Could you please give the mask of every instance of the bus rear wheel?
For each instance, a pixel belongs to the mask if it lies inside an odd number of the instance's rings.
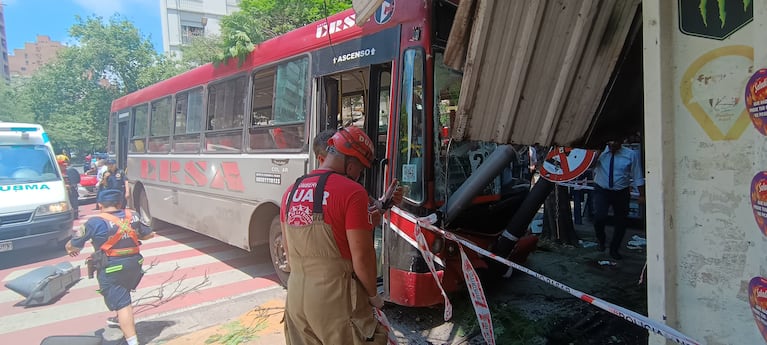
[[[153,222],[151,214],[149,210],[148,200],[146,194],[146,192],[142,189],[139,193],[138,198],[139,196],[139,202],[137,206],[138,211],[141,222],[146,225],[151,227]]]
[[[270,226],[269,237],[269,243],[271,259],[277,275],[282,285],[286,288],[290,273],[287,258],[287,253],[283,244],[282,232],[279,215],[274,217]]]

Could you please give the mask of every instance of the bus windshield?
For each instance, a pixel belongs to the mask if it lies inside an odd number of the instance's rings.
[[[435,196],[437,201],[443,201],[460,187],[463,183],[482,163],[495,149],[497,145],[491,142],[471,141],[454,141],[450,143],[449,139],[455,125],[455,121],[463,74],[448,67],[444,62],[444,54],[441,50],[437,50],[434,55],[434,151],[438,153],[435,163]],[[479,194],[484,195],[495,195],[500,193],[501,182],[500,178],[496,178]]]
[[[6,185],[24,183],[33,183],[53,181],[61,179],[55,167],[54,158],[50,150],[44,145],[0,145],[0,185]]]

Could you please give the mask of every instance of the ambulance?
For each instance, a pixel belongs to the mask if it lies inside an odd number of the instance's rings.
[[[32,124],[0,122],[0,252],[4,252],[47,245],[61,246],[72,234],[73,216],[63,176],[55,159],[55,155],[47,134],[40,125]]]

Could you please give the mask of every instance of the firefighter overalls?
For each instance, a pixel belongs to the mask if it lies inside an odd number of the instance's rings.
[[[324,222],[322,204],[326,182],[331,172],[308,175],[297,180],[287,199],[285,207],[288,213],[295,192],[302,180],[311,176],[320,176],[314,192],[313,211],[313,222],[305,226],[286,226],[286,238],[291,272],[288,282],[285,318],[285,331],[287,345],[327,345],[386,344],[386,334],[375,318],[364,287],[355,277],[351,261],[341,257],[330,225]]]

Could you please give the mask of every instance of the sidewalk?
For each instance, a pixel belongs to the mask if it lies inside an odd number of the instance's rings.
[[[256,345],[285,345],[282,320],[284,308],[284,300],[278,299],[273,299],[256,307],[250,311],[233,320],[229,320],[218,325],[202,329],[170,340],[157,342],[156,344],[169,345],[204,345],[227,344]]]
[[[586,292],[605,297],[614,296],[615,290],[626,291],[626,286],[635,287],[645,261],[645,248],[629,249],[625,245],[635,235],[644,236],[644,230],[633,227],[627,230],[621,251],[626,257],[616,265],[600,266],[599,260],[611,261],[604,252],[599,252],[588,246],[561,246],[543,245],[526,266],[548,276],[562,281]],[[195,330],[190,333],[177,332],[177,336],[159,337],[147,345],[285,345],[282,318],[284,310],[284,296],[273,295],[260,301],[244,299],[235,303],[255,302],[256,307],[244,308],[239,317],[221,321],[214,325]],[[609,325],[605,327],[604,334],[624,336],[619,326],[635,332],[635,327],[609,315],[605,316],[597,313],[596,309],[532,277],[517,272],[513,278],[505,280],[498,289],[505,291],[487,296],[496,303],[507,303],[521,310],[534,310],[534,314],[549,314],[564,320],[575,310],[586,312]],[[480,339],[479,333],[460,336],[456,333],[467,317],[455,317],[449,322],[441,322],[441,308],[435,308],[434,324],[424,321],[430,318],[423,309],[417,309],[418,317],[412,317],[416,309],[394,307],[387,310],[391,322],[396,325],[398,338],[409,343],[467,344],[475,342],[464,337]],[[574,226],[579,238],[583,239],[583,244],[594,241],[593,225],[588,222]],[[624,298],[613,299],[618,303],[637,308]],[[556,296],[554,304],[541,295],[541,291],[546,291],[546,296]],[[500,302],[506,294],[515,296],[511,301]],[[468,303],[455,296],[454,303]],[[501,320],[504,316],[497,310],[495,316]],[[189,324],[184,322],[179,328]],[[407,341],[417,338],[416,342]],[[215,316],[208,314],[209,319]]]

